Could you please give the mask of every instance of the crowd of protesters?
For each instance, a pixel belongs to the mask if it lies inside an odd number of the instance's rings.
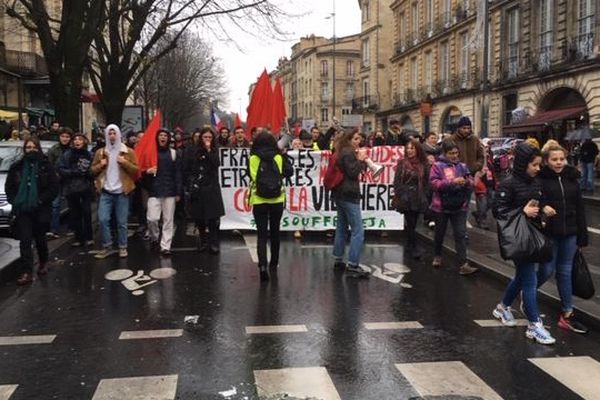
[[[520,296],[523,311],[529,322],[525,335],[543,344],[554,344],[554,339],[541,321],[536,298],[537,288],[555,273],[562,305],[559,327],[584,334],[588,330],[574,318],[570,275],[576,248],[588,245],[582,190],[589,190],[589,174],[584,167],[583,178],[576,168],[567,164],[568,151],[552,140],[543,148],[529,140],[516,146],[506,158],[494,159],[488,138],[481,140],[473,131],[470,119],[464,115],[458,122],[456,132],[441,137],[434,133],[419,135],[403,130],[397,121],[391,121],[388,131],[377,130],[367,137],[358,130],[344,130],[336,120],[325,133],[316,127],[298,132],[297,137],[277,137],[264,128],[253,128],[249,137],[240,125],[231,132],[226,126],[216,132],[210,127],[198,129],[188,136],[180,130],[159,129],[156,135],[157,164],[142,171],[138,165],[135,149],[145,132],[129,132],[124,139],[118,126],[109,124],[90,152],[86,136],[65,127],[52,127],[58,141],[45,156],[35,135],[23,140],[24,156],[10,168],[5,191],[14,210],[16,234],[21,243],[21,273],[17,282],[23,285],[33,282],[33,241],[37,248],[39,260],[38,274],[48,273],[48,246],[46,240],[59,235],[61,196],[66,197],[69,207],[69,227],[74,235],[72,246],[93,246],[92,205],[97,195],[100,250],[95,255],[99,260],[115,254],[123,258],[128,256],[128,222],[130,214],[137,217],[140,232],[163,257],[170,257],[177,213],[181,213],[195,223],[198,251],[216,254],[220,251],[220,219],[225,213],[218,177],[220,147],[250,148],[248,170],[250,180],[249,201],[256,223],[259,278],[266,281],[279,265],[280,223],[286,202],[283,180],[294,173],[286,150],[303,149],[312,151],[331,150],[335,156],[330,159],[342,178],[331,191],[336,204],[337,218],[333,249],[333,266],[361,279],[369,274],[359,266],[365,238],[361,210],[360,178],[370,161],[365,146],[404,146],[404,155],[396,165],[391,207],[404,216],[407,255],[418,260],[424,256],[416,238],[419,219],[434,230],[433,268],[443,268],[442,249],[448,225],[452,228],[460,275],[471,275],[479,270],[468,262],[467,224],[471,200],[475,200],[476,209],[472,214],[477,227],[488,229],[488,214],[491,209],[497,217],[517,210],[532,220],[544,219],[544,233],[555,241],[553,260],[544,263],[515,259],[515,276],[492,314],[507,326],[516,326],[511,305]],[[585,163],[598,153],[586,141],[581,162]],[[348,236],[349,246],[347,263],[344,256]],[[117,233],[115,249],[112,235],[114,227]],[[266,254],[270,242],[270,260]]]

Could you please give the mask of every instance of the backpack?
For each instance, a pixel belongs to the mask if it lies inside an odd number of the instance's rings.
[[[339,167],[338,163],[337,154],[333,154],[330,159],[323,181],[324,185],[327,190],[332,191],[342,183],[344,176],[342,171]]]
[[[267,199],[271,199],[279,197],[282,194],[283,178],[278,166],[274,158],[265,160],[261,158],[258,169],[256,179],[256,194],[260,197]]]

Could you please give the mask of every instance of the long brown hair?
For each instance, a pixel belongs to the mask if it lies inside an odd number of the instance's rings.
[[[411,139],[410,139],[406,145],[407,147],[410,143],[415,149],[416,153],[416,157],[419,162],[423,164],[427,162],[427,157],[424,150],[422,145],[417,139],[413,138]],[[406,156],[406,151],[405,153],[405,158]]]
[[[42,152],[42,150],[40,142],[38,138],[33,136],[25,139],[24,138],[23,147],[23,153],[27,152],[25,150],[25,149],[28,143],[31,142],[35,145],[38,151],[38,152]]]
[[[349,147],[350,149],[352,146],[351,141],[353,137],[358,132],[357,128],[352,130],[348,130],[346,131],[335,140],[334,144],[334,148],[335,152],[339,153],[340,152],[345,148]]]

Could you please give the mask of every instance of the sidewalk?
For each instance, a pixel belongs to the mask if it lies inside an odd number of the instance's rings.
[[[493,230],[487,231],[474,227],[468,229],[469,240],[468,241],[468,258],[469,262],[486,272],[491,273],[503,279],[507,282],[514,276],[514,266],[511,261],[506,261],[502,259],[499,252],[498,241],[494,224],[490,224]],[[600,266],[589,265],[590,270],[596,289],[596,294],[591,300],[585,300],[575,297],[573,298],[575,307],[579,315],[583,314],[595,324],[600,326]],[[558,306],[559,296],[555,281],[552,279],[540,288],[539,292],[544,295],[556,301]],[[454,253],[454,245],[451,227],[448,227],[444,243],[445,249]],[[433,231],[419,224],[417,231],[422,238],[433,242]],[[587,256],[588,264],[598,262]],[[583,253],[586,254],[586,248]]]

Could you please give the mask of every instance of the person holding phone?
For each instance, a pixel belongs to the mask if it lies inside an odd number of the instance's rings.
[[[512,173],[501,183],[496,194],[493,212],[496,218],[502,216],[519,209],[530,219],[539,221],[544,208],[541,203],[542,197],[542,184],[538,177],[542,160],[540,150],[526,143],[522,143],[515,147],[515,155]],[[556,342],[541,320],[537,302],[537,263],[523,260],[513,260],[516,268],[515,276],[508,285],[501,301],[492,311],[493,316],[501,321],[503,325],[511,327],[517,326],[510,306],[521,292],[522,296],[525,314],[529,322],[526,331],[526,337],[546,346]]]
[[[200,140],[197,144],[190,147],[185,156],[184,169],[185,185],[190,196],[189,211],[190,216],[195,220],[198,231],[197,247],[199,252],[208,251],[212,254],[218,254],[220,250],[220,238],[219,231],[220,219],[225,213],[221,190],[218,177],[220,162],[216,136],[210,127],[200,129]]]

